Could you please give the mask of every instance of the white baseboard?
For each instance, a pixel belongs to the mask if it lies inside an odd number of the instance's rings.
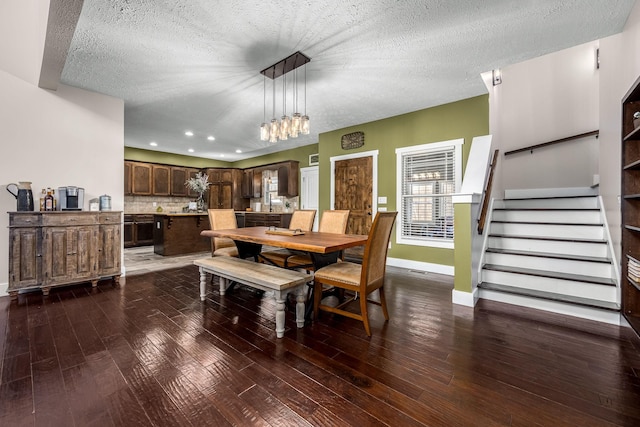
[[[394,258],[387,257],[387,265],[391,266],[404,268],[441,274],[452,276],[454,275],[454,267],[445,265],[416,261]]]
[[[452,290],[452,303],[469,307],[475,307],[478,300],[478,289],[476,288],[471,292],[465,292],[456,290]]]
[[[8,291],[8,283],[4,283],[0,284],[0,297],[9,296]]]

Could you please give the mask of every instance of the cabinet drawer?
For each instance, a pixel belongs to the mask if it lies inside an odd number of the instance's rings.
[[[117,224],[121,223],[121,215],[118,211],[113,213],[101,213],[99,217],[99,223],[102,224]]]
[[[53,214],[43,215],[42,226],[65,226],[88,225],[94,225],[98,223],[99,213],[93,213],[81,214],[73,213],[59,213]]]
[[[36,226],[41,224],[41,215],[33,213],[24,214],[20,214],[12,213],[10,217],[9,227],[28,226]]]

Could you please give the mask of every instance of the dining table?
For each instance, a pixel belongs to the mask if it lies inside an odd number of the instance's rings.
[[[306,231],[297,233],[293,230],[282,229],[271,227],[247,227],[245,228],[210,230],[203,230],[200,234],[206,237],[216,237],[232,239],[236,244],[240,258],[244,259],[253,257],[257,260],[263,245],[282,248],[309,253],[316,270],[329,264],[337,262],[340,253],[345,249],[365,245],[368,239],[368,235],[359,235]]]

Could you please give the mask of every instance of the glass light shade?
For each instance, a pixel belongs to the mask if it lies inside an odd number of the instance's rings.
[[[277,119],[273,118],[271,121],[270,128],[270,135],[269,142],[274,143],[276,143],[278,139],[279,131],[279,127]]]
[[[297,137],[299,132],[300,132],[300,127],[301,117],[300,113],[294,113],[292,117],[289,135],[294,138]]]
[[[261,124],[260,129],[260,139],[263,141],[267,141],[269,140],[270,132],[270,127],[268,123],[265,122]]]
[[[301,117],[300,132],[301,134],[305,135],[309,134],[310,130],[309,116],[305,115]]]
[[[287,115],[283,115],[281,119],[280,128],[279,138],[282,140],[287,140],[288,138],[289,131],[290,127],[290,119]]]

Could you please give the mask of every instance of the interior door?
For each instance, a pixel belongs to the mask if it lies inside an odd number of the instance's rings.
[[[346,209],[350,210],[350,214],[347,229],[347,234],[368,234],[372,224],[373,172],[373,156],[335,161],[335,180],[334,209],[339,210]],[[352,250],[347,250],[347,254],[361,256],[365,247],[359,247]]]
[[[313,230],[317,232],[319,218],[321,214],[318,212],[319,206],[319,171],[317,166],[313,167],[301,168],[301,184],[302,188],[301,197],[301,209],[312,209],[316,210],[316,215],[314,221]]]

